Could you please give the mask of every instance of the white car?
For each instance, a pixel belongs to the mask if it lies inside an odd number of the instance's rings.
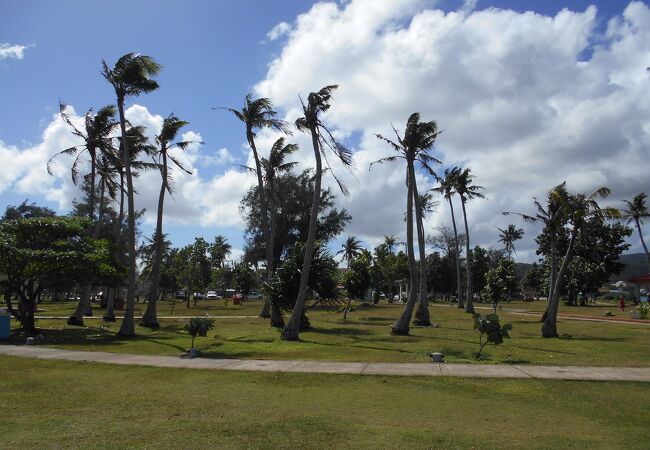
[[[218,295],[216,291],[212,290],[207,292],[206,297],[208,299],[220,299],[223,298],[219,295]]]
[[[247,299],[250,300],[257,300],[262,298],[261,294],[257,292],[251,292],[247,295]]]

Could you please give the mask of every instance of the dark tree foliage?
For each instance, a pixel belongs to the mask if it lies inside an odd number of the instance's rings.
[[[36,205],[35,203],[27,204],[28,200],[24,200],[19,206],[8,206],[4,214],[0,220],[3,221],[13,220],[25,218],[42,217],[52,217],[57,214],[52,209],[45,207]]]
[[[236,265],[233,271],[233,282],[236,290],[246,296],[254,289],[257,287],[257,277],[255,272],[247,263],[241,263]]]
[[[577,301],[580,291],[585,295],[594,293],[614,275],[619,274],[625,266],[618,261],[621,254],[631,246],[624,241],[633,233],[632,229],[618,222],[608,223],[601,218],[595,217],[584,224],[575,240],[573,252],[575,261],[571,262],[563,279],[562,291],[567,297],[567,301],[571,306]],[[543,256],[541,262],[546,268],[550,255],[550,240],[548,232],[544,231],[535,239],[539,246],[537,253]],[[557,246],[558,254],[562,254],[566,251],[569,241],[569,230],[563,227],[558,233]],[[545,281],[543,291],[548,290],[548,282]]]
[[[455,270],[455,260],[453,254],[441,256],[439,252],[431,252],[427,257],[427,278],[428,288],[434,290],[448,300],[453,295],[456,289]]]
[[[37,297],[42,290],[65,280],[69,283],[89,283],[101,281],[105,277],[111,275],[116,271],[111,264],[107,241],[89,239],[89,228],[93,225],[86,219],[67,217],[36,217],[27,219],[19,219],[0,223],[0,270],[5,276],[0,284],[6,288],[5,301],[11,314],[19,320],[27,333],[35,332],[34,316]],[[15,310],[11,302],[12,294],[18,297],[18,306]]]
[[[275,235],[274,258],[276,267],[280,266],[280,261],[288,255],[297,243],[306,241],[309,229],[309,215],[313,194],[313,173],[308,169],[297,175],[291,173],[279,176],[275,180],[277,191],[283,194],[276,199],[277,215],[277,226]],[[246,242],[244,259],[251,263],[265,260],[264,239],[262,231],[262,219],[258,201],[259,188],[255,185],[246,194],[240,204],[240,211],[246,220],[245,238]],[[351,218],[345,209],[339,210],[335,208],[334,196],[330,189],[323,189],[321,198],[316,240],[326,242],[340,234]]]
[[[338,276],[338,264],[331,254],[326,250],[324,243],[319,241],[315,245],[310,274],[308,289],[314,293],[313,298],[308,304],[307,309],[316,305],[338,307],[342,305],[340,294],[337,288]],[[270,292],[281,309],[285,311],[292,311],[300,285],[301,271],[304,255],[304,244],[299,243],[292,249],[283,263],[277,270],[276,278]]]
[[[349,264],[349,269],[343,274],[343,282],[349,298],[358,299],[363,300],[366,296],[371,284],[370,268],[372,263],[372,255],[367,250],[363,250],[360,254],[351,260]]]

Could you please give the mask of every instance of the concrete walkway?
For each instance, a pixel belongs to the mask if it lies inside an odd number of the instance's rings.
[[[192,359],[181,357],[126,354],[55,349],[39,346],[28,346],[0,345],[0,354],[20,357],[55,360],[80,361],[111,364],[161,367],[251,371],[344,374],[416,376],[441,376],[491,378],[521,378],[606,381],[635,381],[650,382],[650,368],[601,367],[553,366],[465,364],[336,362],[324,361],[219,359],[199,358]]]

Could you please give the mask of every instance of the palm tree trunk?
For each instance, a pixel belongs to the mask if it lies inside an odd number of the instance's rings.
[[[541,333],[543,338],[558,337],[557,330],[557,315],[559,307],[559,300],[562,283],[562,279],[571,260],[573,247],[577,232],[574,230],[571,235],[566,253],[562,261],[558,274],[556,278],[553,291],[548,306],[548,312],[541,329]]]
[[[420,262],[419,267],[419,299],[414,322],[417,326],[431,326],[430,316],[428,308],[427,289],[426,251],[425,248],[425,236],[422,215],[423,211],[421,207],[420,202],[415,174],[413,169],[411,175],[411,180],[413,188],[413,197],[415,205],[415,210],[417,229],[419,253]]]
[[[267,282],[272,283],[275,270],[275,239],[277,223],[277,214],[274,196],[275,191],[275,187],[271,178],[269,181],[269,195],[270,217],[270,222],[269,227],[270,237],[271,269],[272,271],[271,276],[272,278]],[[276,304],[275,299],[272,299],[270,295],[265,295],[265,301],[264,303],[270,307],[270,316],[271,326],[278,328],[283,328],[285,324],[282,313],[278,305]]]
[[[167,186],[167,159],[166,150],[163,145],[161,149],[163,159],[162,168],[162,181],[159,196],[156,228],[154,240],[154,257],[151,274],[149,294],[147,298],[147,307],[140,323],[141,326],[152,328],[158,328],[159,324],[157,320],[157,303],[161,273],[161,265],[163,253],[163,237],[162,230],[164,203],[165,193]]]
[[[465,202],[462,198],[461,201],[462,209],[463,213],[466,238],[466,276],[467,274],[466,282],[467,286],[466,287],[465,312],[474,314],[474,306],[473,308],[472,294],[471,271],[471,261],[470,244],[470,240],[468,228],[468,224],[466,214]]]
[[[554,290],[555,285],[557,276],[557,245],[555,233],[551,232],[550,242],[551,246],[551,253],[550,282],[548,294],[547,299],[547,307],[540,320],[540,322],[545,322],[548,316],[549,311],[549,307]]]
[[[310,219],[308,235],[306,244],[299,291],[297,299],[291,316],[284,328],[282,332],[282,340],[298,340],[301,322],[304,312],[310,272],[317,229],[317,222],[320,205],[321,191],[322,165],[320,150],[320,146],[317,129],[314,126],[311,130],[312,142],[316,164],[316,169],[314,183],[314,191],[310,215]]]
[[[453,228],[454,234],[455,252],[456,260],[456,274],[458,303],[457,307],[460,309],[464,309],[464,303],[462,297],[461,272],[460,257],[459,248],[457,228],[456,224],[454,211],[451,196],[449,196],[448,200],[450,207]]]
[[[114,232],[115,247],[118,253],[120,252],[121,240],[122,225],[124,217],[124,176],[122,171],[120,168],[120,194],[119,213],[117,223]],[[103,320],[107,322],[115,322],[116,320],[114,310],[114,303],[118,293],[122,291],[121,286],[117,285],[111,290],[107,299],[107,305]]]
[[[637,219],[635,219],[636,226],[639,234],[642,245],[644,249],[646,260],[649,272],[650,272],[650,257],[648,253],[648,250],[644,240],[643,237],[638,217]]]
[[[127,186],[127,224],[129,267],[127,283],[127,291],[126,308],[123,320],[118,335],[126,337],[135,336],[134,307],[134,299],[136,283],[136,259],[135,226],[135,211],[133,181],[131,167],[130,154],[126,131],[126,122],[124,114],[124,102],[122,98],[118,98],[118,107],[120,118],[120,125],[122,137],[123,155],[123,162],[125,170]]]
[[[403,312],[400,317],[391,327],[394,334],[401,335],[409,335],[409,326],[416,301],[417,291],[417,272],[414,254],[413,233],[413,184],[411,180],[412,162],[408,160],[407,165],[407,178],[408,182],[407,195],[407,254],[409,262],[410,282],[409,296]]]

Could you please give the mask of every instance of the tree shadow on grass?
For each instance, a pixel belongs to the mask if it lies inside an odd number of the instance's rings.
[[[373,333],[368,330],[349,328],[337,327],[332,328],[311,328],[303,332],[308,333],[328,335],[335,335],[345,337],[367,335],[372,335]]]

